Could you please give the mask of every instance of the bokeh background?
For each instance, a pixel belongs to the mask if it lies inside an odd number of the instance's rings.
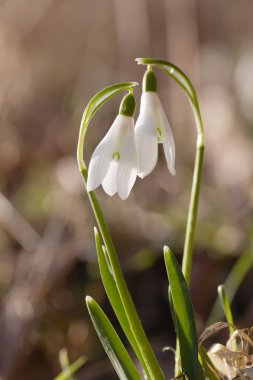
[[[117,323],[106,298],[99,276],[93,237],[94,219],[79,175],[75,157],[79,125],[84,107],[92,96],[105,86],[121,81],[141,81],[144,70],[133,59],[143,56],[170,60],[186,72],[196,87],[206,132],[206,150],[200,200],[191,289],[199,331],[203,329],[215,299],[217,285],[225,280],[233,263],[251,246],[253,193],[253,2],[249,0],[50,0],[0,0],[0,7],[0,311],[0,379],[51,380],[60,370],[58,355],[61,348],[66,347],[71,361],[84,354],[88,357],[87,363],[76,375],[77,380],[117,379],[90,324],[84,300],[86,294],[93,296],[103,307],[117,328]],[[125,275],[145,328],[169,379],[173,354],[160,352],[164,346],[174,345],[174,334],[167,302],[167,280],[162,257],[162,246],[167,243],[181,260],[194,157],[196,133],[191,109],[181,89],[163,73],[157,73],[159,93],[172,127],[176,143],[176,178],[168,173],[162,151],[156,169],[144,180],[138,179],[129,198],[123,202],[116,196],[110,199],[99,188],[96,192],[106,216],[118,251]],[[93,119],[85,143],[85,160],[89,160],[92,151],[108,129],[118,111],[122,97],[118,96],[106,104]],[[240,328],[253,325],[252,270],[244,280],[233,302],[236,322]],[[136,96],[139,102],[141,88],[136,88]]]

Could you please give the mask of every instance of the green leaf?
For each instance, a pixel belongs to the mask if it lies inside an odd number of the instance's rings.
[[[140,362],[145,370],[146,374],[148,374],[145,362],[142,356],[137,343],[134,336],[131,331],[129,323],[120,297],[115,280],[113,276],[113,272],[110,264],[109,259],[106,254],[105,248],[102,246],[100,238],[97,230],[95,226],[94,230],[95,240],[98,259],[99,266],[101,277],[106,293],[117,318],[128,340]]]
[[[227,295],[224,285],[219,285],[218,288],[218,292],[220,299],[221,304],[224,312],[225,317],[229,325],[229,329],[230,335],[231,337],[235,331],[234,323],[233,318],[232,312],[229,301]],[[236,351],[237,351],[237,343],[235,338],[232,343],[233,350]]]
[[[218,288],[218,292],[220,299],[221,304],[227,321],[230,325],[229,328],[231,336],[234,333],[235,329],[232,325],[234,324],[233,319],[232,313],[230,305],[225,289],[224,285],[219,285]]]
[[[166,267],[169,280],[176,322],[180,351],[182,370],[191,380],[199,380],[198,365],[198,347],[196,329],[193,310],[187,285],[186,283],[180,267],[171,251],[168,247],[164,247],[164,254]]]
[[[86,302],[88,309],[90,315],[94,326],[101,342],[116,372],[121,380],[142,380],[137,370],[130,357],[118,336],[110,322],[104,313],[95,300],[88,296],[86,298]]]
[[[209,380],[221,380],[221,379],[217,371],[202,345],[199,345],[199,353],[200,361],[204,370],[205,374],[207,375]]]
[[[168,289],[168,294],[170,309],[171,314],[174,327],[176,334],[177,335],[178,335],[177,328],[177,323],[174,307],[171,291],[170,285]]]
[[[68,359],[66,355],[66,351],[61,350],[60,355],[61,360],[61,364],[63,368],[63,371],[53,380],[72,380],[72,375],[79,369],[83,366],[87,359],[83,356],[79,357],[74,363],[70,364],[68,363]]]

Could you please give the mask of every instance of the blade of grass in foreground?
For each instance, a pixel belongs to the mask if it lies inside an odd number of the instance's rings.
[[[190,380],[199,380],[198,355],[198,346],[195,322],[193,312],[193,310],[189,294],[188,288],[180,267],[176,259],[168,247],[164,247],[164,253],[165,261],[170,287],[176,322],[180,351],[182,370]]]
[[[141,363],[146,375],[150,379],[146,366],[145,361],[139,349],[138,345],[132,332],[121,300],[114,277],[113,276],[113,272],[109,262],[109,259],[106,254],[105,247],[102,246],[100,238],[97,230],[95,226],[94,230],[95,240],[97,253],[100,272],[101,277],[105,290],[115,314],[128,340],[140,362]]]
[[[142,380],[137,370],[130,357],[110,322],[102,310],[98,305],[90,296],[86,297],[86,302],[88,309],[90,315],[94,326],[101,342],[116,372],[121,380]]]
[[[60,360],[63,371],[53,380],[72,380],[73,378],[74,373],[78,371],[84,364],[86,361],[87,360],[85,356],[83,356],[79,357],[76,361],[71,364],[69,364],[69,363],[66,350],[64,348],[60,353]]]

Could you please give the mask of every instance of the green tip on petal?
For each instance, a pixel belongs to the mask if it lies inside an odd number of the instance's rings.
[[[143,92],[148,92],[153,91],[151,92],[156,92],[157,84],[156,77],[152,70],[152,68],[148,67],[148,69],[145,73],[143,79]]]
[[[135,111],[135,107],[136,103],[135,102],[135,98],[133,94],[131,93],[129,93],[123,98],[120,107],[119,114],[126,116],[130,116],[131,117],[133,116]]]

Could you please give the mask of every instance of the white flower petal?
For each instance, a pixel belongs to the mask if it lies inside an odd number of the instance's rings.
[[[118,165],[118,161],[114,159],[114,160],[111,161],[110,165],[105,177],[102,182],[102,185],[104,190],[109,196],[113,196],[117,191],[117,177]]]
[[[175,164],[175,144],[171,128],[164,111],[165,110],[161,109],[163,120],[164,127],[162,141],[166,160],[168,168],[172,175],[176,175]]]
[[[168,120],[161,103],[159,98],[157,94],[156,104],[157,118],[157,127],[160,128],[161,132],[161,142],[163,143],[163,147],[167,164],[168,168],[172,175],[176,175],[175,164],[175,145],[173,136],[171,128]]]
[[[100,185],[108,170],[111,160],[111,156],[107,149],[106,150],[107,146],[103,146],[103,149],[99,149],[94,152],[90,162],[88,172],[87,191],[89,192],[94,190]]]
[[[119,130],[119,124],[120,120],[117,116],[109,130],[105,136],[101,141],[95,150],[91,158],[89,165],[88,171],[87,192],[91,191],[97,188],[102,182],[108,170],[112,157],[116,145],[117,145]]]
[[[157,127],[157,107],[156,98],[157,94],[154,92],[144,92],[141,97],[140,115],[137,120],[135,130],[136,142],[138,158],[138,174],[142,179],[149,174],[154,168],[156,164],[157,160],[158,153],[157,134],[156,125]]]
[[[135,140],[134,127],[134,122],[133,118],[130,118],[129,123],[120,152],[120,157],[118,170],[117,177],[117,185],[118,193],[121,199],[126,199],[129,195],[132,188],[135,182],[137,174],[137,156]]]

